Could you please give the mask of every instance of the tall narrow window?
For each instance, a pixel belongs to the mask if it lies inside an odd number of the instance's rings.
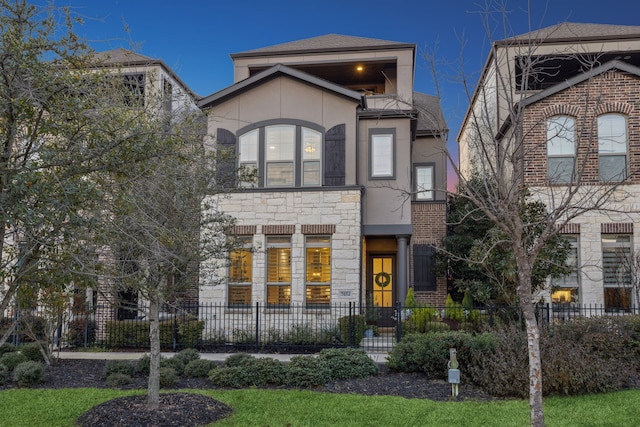
[[[394,178],[395,174],[395,168],[394,170],[395,159],[394,132],[385,133],[374,133],[371,135],[370,148],[370,178]]]
[[[257,129],[239,136],[239,152],[238,156],[239,160],[239,172],[241,176],[240,185],[244,187],[252,187],[256,186],[256,172],[258,163],[258,140],[259,132]],[[243,177],[245,174],[253,179],[248,180]]]
[[[295,170],[294,165],[295,153],[296,127],[291,125],[279,125],[265,127],[265,149],[266,171],[266,186],[274,187],[293,186]]]
[[[330,302],[331,292],[331,240],[329,236],[314,236],[308,235],[305,240],[306,252],[306,302],[307,306],[313,306],[317,307],[328,306]]]
[[[291,236],[267,236],[267,305],[272,306],[287,306],[290,304],[291,290]]]
[[[302,186],[316,186],[321,185],[321,164],[322,142],[322,135],[321,133],[308,128],[302,127]]]
[[[598,138],[599,160],[599,172],[601,181],[617,182],[626,179],[627,175],[627,125],[625,116],[617,114],[607,114],[598,117]]]
[[[628,311],[631,307],[631,271],[629,267],[629,263],[631,255],[631,235],[610,235],[602,234],[602,241],[603,274],[605,309],[607,311],[612,311],[623,310]]]
[[[141,107],[145,105],[144,99],[145,91],[145,74],[141,73],[134,74],[127,74],[123,75],[123,81],[125,88],[124,101],[125,105],[133,107]]]
[[[557,116],[547,120],[547,144],[548,178],[550,182],[559,183],[567,183],[572,181],[575,171],[575,158],[576,154],[575,141],[575,119],[565,116]]]
[[[252,236],[243,236],[238,239],[238,247],[230,253],[229,275],[228,294],[228,302],[229,306],[251,306],[252,279],[253,275],[252,270],[253,253],[251,248]]]
[[[571,247],[566,261],[567,265],[571,267],[571,272],[565,276],[558,278],[554,278],[551,280],[552,288],[552,302],[557,304],[576,303],[579,301],[579,272],[578,268],[579,264],[578,259],[578,236],[571,235],[567,235],[563,237],[570,243]]]
[[[430,165],[417,165],[415,168],[415,189],[414,187],[415,195],[415,199],[421,201],[434,199],[434,167]]]

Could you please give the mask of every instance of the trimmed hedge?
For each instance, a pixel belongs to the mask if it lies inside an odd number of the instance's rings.
[[[21,387],[27,387],[38,384],[43,382],[45,377],[45,368],[43,364],[38,362],[29,360],[30,361],[23,362],[17,365],[14,370],[13,377],[14,381]]]
[[[106,332],[107,336],[105,344],[112,348],[139,348],[148,346],[149,342],[149,321],[135,320],[123,320],[119,321],[110,321],[106,323]],[[199,343],[204,329],[204,321],[192,319],[185,320],[181,319],[177,323],[177,334],[176,339],[178,347],[183,348],[193,347]],[[169,349],[173,347],[173,342],[174,320],[159,321],[160,343],[161,348],[165,349]]]

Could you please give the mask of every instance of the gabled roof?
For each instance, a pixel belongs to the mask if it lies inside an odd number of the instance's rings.
[[[404,48],[415,49],[415,44],[405,43],[376,39],[342,35],[336,34],[330,34],[266,47],[233,54],[231,54],[231,59],[239,58],[263,56],[269,56],[327,52],[373,50],[395,49]]]
[[[640,77],[640,67],[632,65],[620,60],[612,60],[588,71],[578,74],[573,77],[544,90],[529,97],[524,100],[524,107],[528,106],[545,98],[583,82],[605,72],[612,70],[617,70],[626,72]]]
[[[287,76],[333,92],[339,95],[353,100],[360,103],[364,103],[362,95],[358,92],[343,87],[301,71],[281,64],[277,64],[269,68],[248,78],[206,97],[202,98],[198,103],[198,107],[202,108],[206,108],[221,102],[240,93],[278,76]]]
[[[116,49],[95,53],[93,57],[95,60],[96,67],[107,67],[105,68],[120,66],[128,67],[131,66],[159,66],[163,68],[196,100],[202,98],[192,91],[176,73],[161,60],[143,55],[123,48]]]
[[[565,22],[533,31],[503,40],[496,43],[498,45],[502,45],[520,41],[524,41],[528,42],[533,41],[545,43],[555,43],[573,41],[584,41],[607,40],[613,39],[618,40],[625,39],[640,38],[640,26],[618,25],[583,23]]]

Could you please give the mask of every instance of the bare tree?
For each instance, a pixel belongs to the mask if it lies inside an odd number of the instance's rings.
[[[536,292],[534,267],[540,259],[546,244],[556,238],[558,233],[575,225],[581,218],[607,214],[615,221],[630,217],[634,210],[624,202],[630,197],[624,185],[630,182],[633,170],[604,178],[598,171],[598,115],[616,100],[603,75],[625,66],[614,63],[603,64],[599,49],[592,53],[576,34],[575,43],[566,43],[562,46],[549,47],[545,42],[555,37],[554,31],[563,31],[562,25],[491,43],[490,54],[478,84],[474,85],[471,78],[462,71],[460,78],[468,94],[470,105],[459,134],[460,164],[453,163],[459,182],[459,196],[466,198],[501,231],[501,242],[514,256],[516,279],[515,295],[522,311],[526,329],[529,363],[530,425],[544,426],[542,386],[542,364],[539,345],[540,331],[535,314],[535,302],[540,298]],[[541,217],[524,216],[521,207],[529,194],[548,208]],[[485,23],[490,35],[494,34],[491,19],[498,15],[499,22],[508,24],[504,5],[498,4],[495,10],[485,10]],[[565,63],[574,68],[573,74],[566,74]],[[486,185],[471,185],[478,180]]]

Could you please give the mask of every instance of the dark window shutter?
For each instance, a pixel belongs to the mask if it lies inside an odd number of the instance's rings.
[[[345,150],[346,128],[345,124],[341,124],[333,127],[326,132],[325,137],[324,160],[324,186],[345,186]]]
[[[437,288],[436,277],[434,269],[435,265],[434,261],[435,247],[431,245],[426,245],[414,245],[413,248],[414,276],[414,289],[417,291],[435,291]]]
[[[231,132],[222,128],[218,128],[216,138],[217,150],[216,173],[216,178],[219,185],[224,188],[231,188],[235,187],[236,181],[236,136]]]

